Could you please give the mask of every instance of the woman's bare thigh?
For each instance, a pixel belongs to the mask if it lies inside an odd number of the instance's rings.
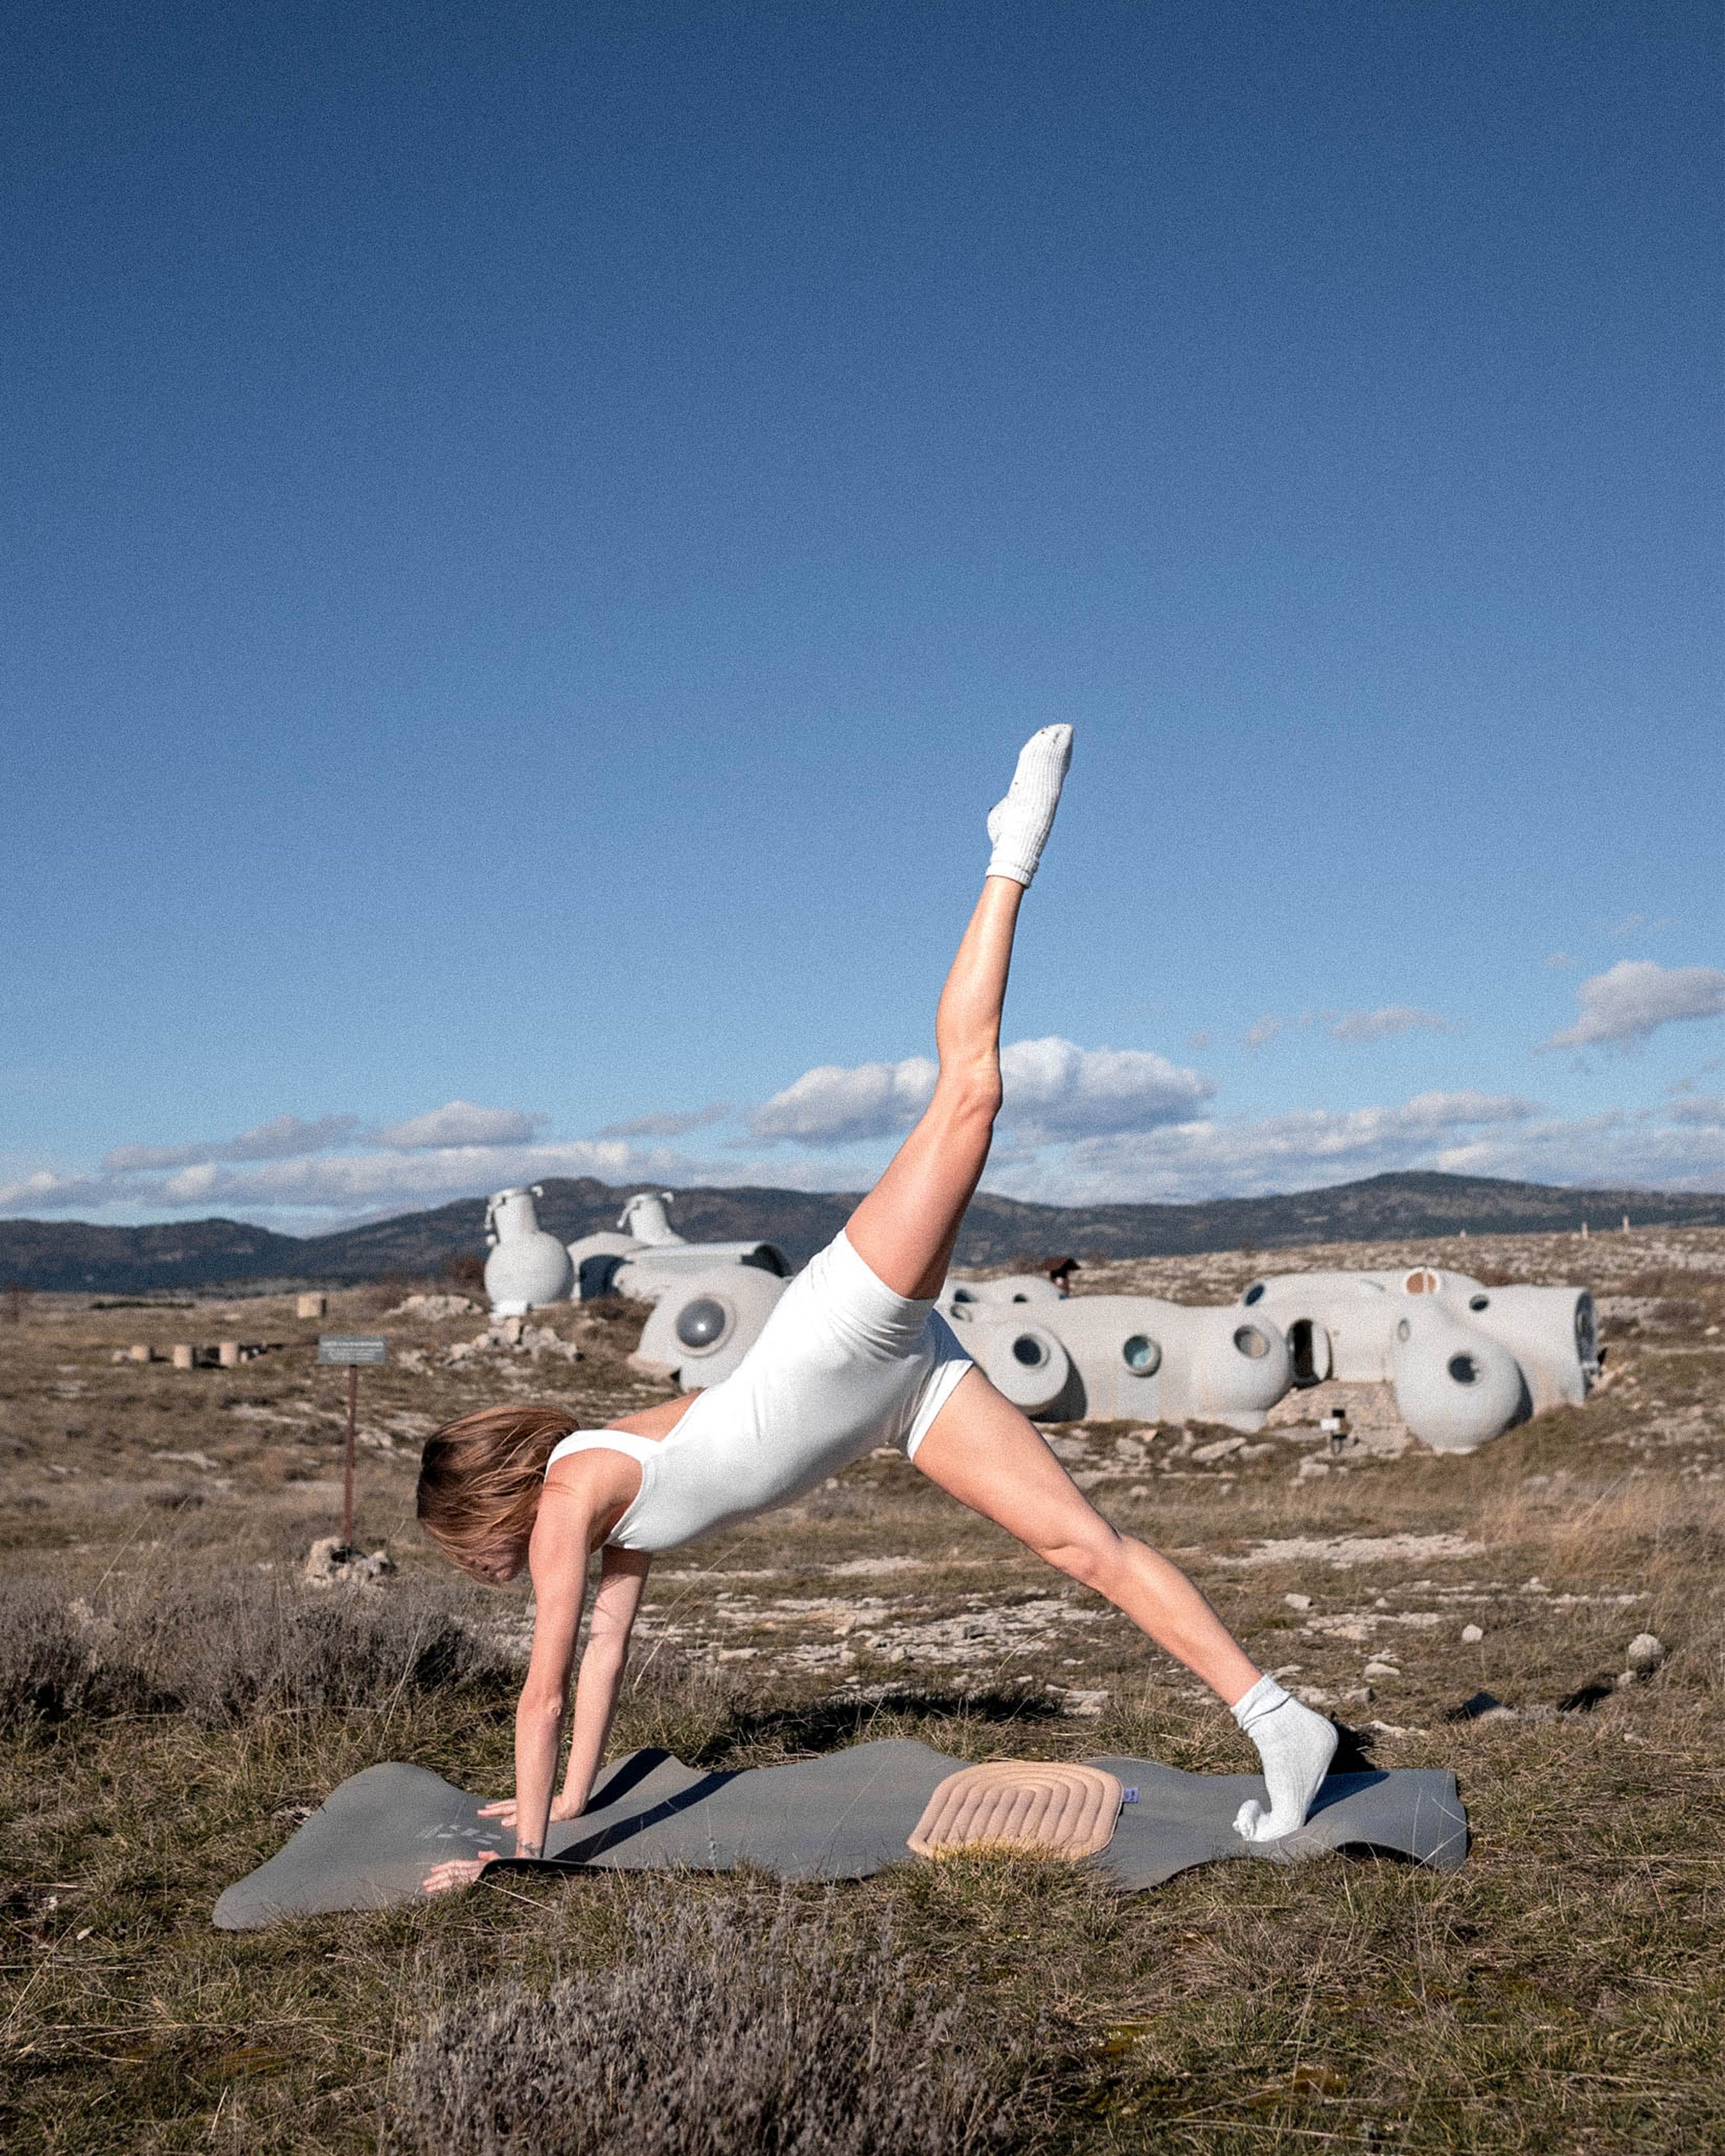
[[[973,1367],[958,1383],[916,1449],[915,1465],[932,1481],[970,1508],[993,1521],[1040,1554],[1115,1540],[1114,1531],[1089,1503],[1036,1428]]]

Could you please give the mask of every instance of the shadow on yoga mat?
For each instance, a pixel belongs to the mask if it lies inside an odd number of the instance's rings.
[[[497,1873],[530,1870],[686,1868],[721,1871],[747,1863],[789,1878],[856,1879],[911,1858],[906,1844],[937,1784],[963,1764],[911,1739],[887,1739],[781,1766],[727,1773],[697,1771],[660,1749],[634,1752],[603,1775],[580,1820],[552,1825],[542,1865],[505,1860]],[[1085,1861],[1125,1891],[1145,1890],[1200,1863],[1258,1854],[1281,1862],[1351,1846],[1400,1855],[1441,1871],[1459,1867],[1467,1850],[1467,1822],[1451,1773],[1427,1769],[1333,1774],[1322,1787],[1306,1826],[1269,1851],[1248,1850],[1231,1826],[1241,1801],[1266,1796],[1260,1776],[1189,1774],[1144,1760],[1106,1757],[1087,1763],[1115,1774],[1129,1793],[1110,1846]],[[413,1897],[430,1868],[446,1858],[499,1845],[495,1825],[477,1816],[481,1802],[425,1769],[393,1763],[367,1768],[341,1784],[276,1856],[220,1896],[213,1922],[225,1930],[255,1929],[280,1917],[382,1907]]]

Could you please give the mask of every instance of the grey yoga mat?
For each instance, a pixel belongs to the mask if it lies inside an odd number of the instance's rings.
[[[781,1766],[728,1773],[694,1770],[663,1750],[638,1750],[606,1771],[582,1818],[551,1827],[543,1866],[508,1860],[493,1870],[757,1866],[789,1878],[855,1879],[911,1858],[906,1842],[938,1782],[963,1764],[913,1740],[891,1738]],[[1126,1892],[1148,1888],[1203,1862],[1260,1854],[1283,1862],[1351,1845],[1399,1854],[1441,1871],[1459,1867],[1467,1850],[1467,1822],[1451,1773],[1428,1768],[1332,1774],[1322,1787],[1305,1828],[1265,1851],[1248,1850],[1231,1826],[1242,1800],[1266,1794],[1260,1776],[1189,1774],[1147,1761],[1107,1756],[1088,1762],[1116,1775],[1129,1794],[1109,1848],[1086,1861]],[[221,1894],[213,1922],[226,1930],[256,1929],[280,1917],[382,1907],[413,1897],[430,1868],[448,1858],[501,1845],[495,1826],[477,1816],[482,1800],[418,1767],[393,1763],[368,1768],[342,1783],[274,1857]]]

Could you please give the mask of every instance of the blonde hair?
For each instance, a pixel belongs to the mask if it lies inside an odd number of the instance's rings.
[[[560,1408],[530,1404],[490,1408],[458,1418],[435,1431],[424,1445],[417,1495],[417,1515],[428,1536],[461,1568],[473,1573],[482,1561],[505,1553],[522,1558],[536,1517],[547,1464],[555,1443],[577,1428],[577,1418]]]

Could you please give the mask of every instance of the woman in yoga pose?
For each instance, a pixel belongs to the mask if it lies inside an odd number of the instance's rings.
[[[516,1796],[486,1808],[524,1857],[542,1855],[548,1822],[582,1813],[602,1759],[651,1556],[732,1520],[785,1502],[881,1442],[897,1445],[931,1480],[1116,1606],[1215,1691],[1260,1750],[1271,1804],[1244,1805],[1236,1825],[1250,1840],[1272,1840],[1301,1826],[1336,1746],[1334,1728],[1257,1671],[1193,1583],[1159,1553],[1115,1528],[1090,1506],[1035,1428],[994,1389],[932,1307],[985,1163],[1001,1098],[999,1029],[1017,914],[1051,825],[1070,754],[1071,729],[1055,726],[1034,735],[1021,753],[1010,791],[988,819],[993,852],[983,891],[941,996],[935,1021],[939,1074],[928,1109],[845,1229],[789,1286],[745,1361],[728,1380],[592,1431],[571,1432],[569,1417],[549,1408],[493,1408],[446,1424],[425,1445],[418,1513],[431,1537],[470,1574],[501,1584],[530,1567],[537,1602],[531,1663],[517,1710]],[[570,1753],[561,1792],[553,1796],[591,1552],[602,1551],[600,1577],[576,1691]],[[429,1892],[468,1884],[499,1851],[439,1865],[424,1882]]]

